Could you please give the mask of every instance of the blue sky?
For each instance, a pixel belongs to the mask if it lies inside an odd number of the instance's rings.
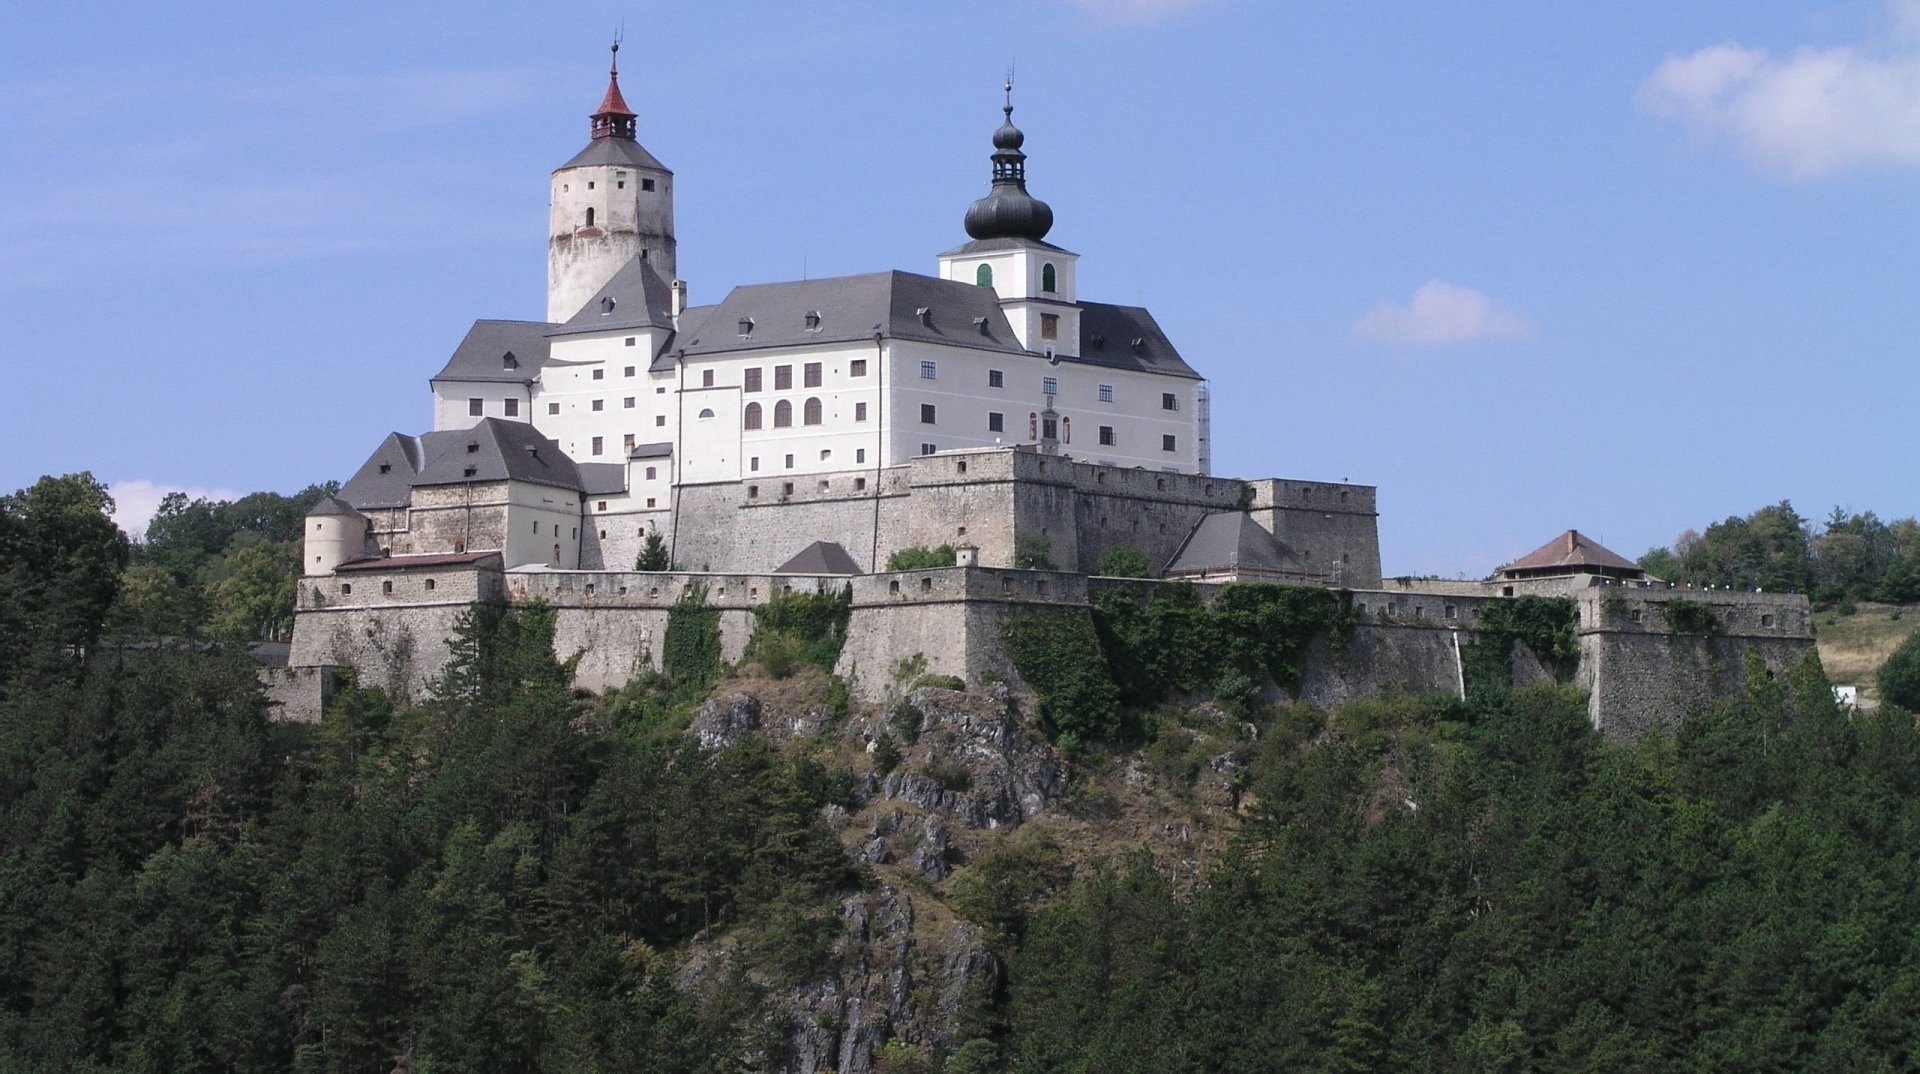
[[[1920,510],[1920,3],[1280,4],[1247,0],[1028,0],[1024,3],[335,4],[300,15],[283,5],[41,5],[0,32],[0,296],[11,401],[0,416],[0,488],[24,486],[43,473],[91,469],[136,509],[164,488],[285,491],[350,473],[385,433],[430,425],[427,382],[475,317],[538,317],[543,310],[546,173],[580,148],[604,83],[605,39],[624,20],[623,83],[646,145],[675,171],[680,268],[701,303],[735,284],[896,268],[930,272],[985,183],[1002,73],[1013,60],[1032,189],[1057,211],[1051,239],[1079,252],[1086,298],[1147,304],[1214,390],[1215,471],[1377,483],[1388,573],[1481,574],[1572,525],[1631,555],[1713,520],[1786,498],[1815,518],[1836,504],[1898,517]]]

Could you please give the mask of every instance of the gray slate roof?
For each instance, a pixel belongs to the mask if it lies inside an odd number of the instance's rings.
[[[843,546],[835,542],[815,541],[775,569],[774,574],[831,575],[859,575],[864,573]]]
[[[1014,237],[1001,237],[988,239],[976,239],[941,253],[938,257],[966,256],[1015,249],[1031,248],[1066,253],[1072,252],[1043,240]]]
[[[579,469],[556,444],[525,423],[487,417],[470,429],[434,431],[417,437],[391,433],[340,491],[338,497],[359,511],[409,506],[413,487],[481,481],[514,480],[577,491],[583,488]]]
[[[626,466],[618,463],[576,463],[581,481],[581,492],[590,495],[601,495],[626,492]]]
[[[667,458],[672,455],[672,442],[653,442],[635,445],[628,455],[629,459]]]
[[[1299,558],[1245,512],[1227,511],[1208,515],[1194,528],[1166,568],[1166,574],[1194,574],[1236,571],[1304,575],[1314,574]]]
[[[664,165],[635,140],[617,137],[608,137],[593,140],[582,150],[555,171],[576,167],[600,165],[625,165],[673,174]]]
[[[1145,308],[1101,303],[1082,302],[1080,357],[1062,361],[1196,379],[1202,379],[1181,357],[1150,313]]]
[[[431,381],[524,383],[534,380],[539,370],[549,358],[550,350],[547,336],[556,327],[544,322],[501,320],[476,320],[446,365]],[[518,368],[509,368],[503,358],[511,352]]]
[[[305,517],[342,516],[360,517],[359,513],[349,504],[337,496],[327,496],[318,501]]]
[[[690,358],[762,348],[869,340],[878,332],[894,338],[1021,354],[1026,352],[1020,346],[992,290],[969,284],[895,270],[862,275],[735,287],[693,331],[683,326],[678,344]],[[743,317],[753,320],[752,332],[743,339],[737,328]],[[820,314],[818,329],[808,330],[805,318],[814,311]],[[925,323],[916,311],[923,308],[931,311]],[[974,321],[985,318],[985,333]]]
[[[548,331],[551,336],[588,332],[646,328],[672,329],[670,287],[648,260],[636,256],[628,261],[581,309],[562,325]],[[607,310],[603,304],[610,298],[613,302],[612,308]]]

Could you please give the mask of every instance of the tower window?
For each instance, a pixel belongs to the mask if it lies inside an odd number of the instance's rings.
[[[996,369],[990,369],[988,386],[992,388],[1002,388],[1004,385],[1004,376],[1003,371]]]
[[[1104,384],[1098,385],[1098,398],[1101,403],[1112,403],[1114,400],[1113,389],[1112,385]]]
[[[932,361],[922,361],[920,364],[920,372],[922,379],[931,380],[937,379],[937,370],[936,363]]]
[[[803,425],[813,426],[822,424],[822,404],[819,398],[810,398],[805,401],[803,408]]]
[[[938,449],[936,445],[932,443],[923,443],[920,446],[920,454],[924,456],[931,455],[937,453]]]
[[[549,415],[558,415],[560,412],[560,404],[556,402],[549,402],[547,411]]]
[[[645,479],[650,480],[655,480],[657,477],[657,468],[650,466],[645,469]]]
[[[849,376],[855,378],[861,378],[867,375],[867,359],[856,359],[849,362]]]
[[[619,180],[616,184],[617,189],[625,189],[626,184],[624,180]]]
[[[1115,428],[1111,426],[1100,426],[1098,439],[1101,446],[1116,446]]]
[[[653,191],[655,188],[655,180],[648,178],[641,179],[641,189],[644,191]]]
[[[976,285],[983,287],[993,287],[993,273],[991,265],[982,263],[976,270]]]
[[[1059,317],[1055,314],[1041,314],[1040,320],[1041,338],[1048,340],[1057,340],[1059,333]]]
[[[1163,393],[1162,398],[1162,409],[1166,411],[1178,411],[1178,401],[1176,395],[1172,393]]]
[[[588,207],[585,213],[585,226],[590,227],[594,226],[595,216],[595,208]]]
[[[936,424],[936,406],[933,404],[921,404],[920,409],[920,419],[921,423],[931,425]]]
[[[1041,286],[1044,293],[1053,293],[1057,291],[1057,276],[1055,264],[1050,263],[1043,264]]]
[[[1173,434],[1164,434],[1162,437],[1162,447],[1163,451],[1170,452],[1176,451],[1176,436]]]
[[[999,412],[989,412],[988,416],[988,431],[997,433],[1004,431],[1004,415]]]
[[[1057,378],[1049,376],[1043,378],[1043,394],[1051,396],[1058,394],[1058,383]]]

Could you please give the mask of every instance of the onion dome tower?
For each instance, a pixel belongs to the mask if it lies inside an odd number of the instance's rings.
[[[969,207],[964,220],[965,231],[975,240],[1004,239],[1043,240],[1053,225],[1053,213],[1050,206],[1028,194],[1025,178],[1024,134],[1012,122],[1012,83],[1010,78],[1005,87],[1004,122],[993,134],[993,177],[990,192]]]
[[[636,140],[637,116],[625,100],[618,82],[617,57],[620,42],[614,41],[607,88],[597,109],[591,114],[589,145],[552,173],[550,192],[550,234],[547,320],[565,323],[636,257],[645,261],[666,283],[676,280],[677,245],[674,236],[672,173]]]

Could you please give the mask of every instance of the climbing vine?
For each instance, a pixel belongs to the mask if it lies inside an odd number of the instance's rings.
[[[832,673],[846,641],[852,598],[850,583],[834,591],[799,593],[776,591],[767,602],[754,608],[755,628],[747,654],[761,662],[774,677],[785,677],[795,664],[810,664]]]
[[[704,585],[694,584],[670,607],[663,645],[662,671],[677,686],[705,691],[718,679],[723,667],[719,630],[719,610],[705,605],[706,591]]]
[[[1039,718],[1048,735],[1065,745],[1119,737],[1121,730],[1120,696],[1090,616],[1080,609],[1044,609],[1013,614],[1002,622],[1002,636],[1014,666],[1037,697]]]
[[[1706,604],[1680,597],[1676,597],[1661,604],[1662,614],[1672,631],[1677,634],[1712,635],[1721,633],[1722,625],[1712,608]]]
[[[1505,693],[1512,689],[1511,652],[1516,641],[1524,645],[1562,682],[1570,675],[1578,655],[1577,604],[1569,598],[1527,595],[1492,601],[1481,606],[1472,642],[1461,647],[1463,675],[1469,696],[1484,692]]]

